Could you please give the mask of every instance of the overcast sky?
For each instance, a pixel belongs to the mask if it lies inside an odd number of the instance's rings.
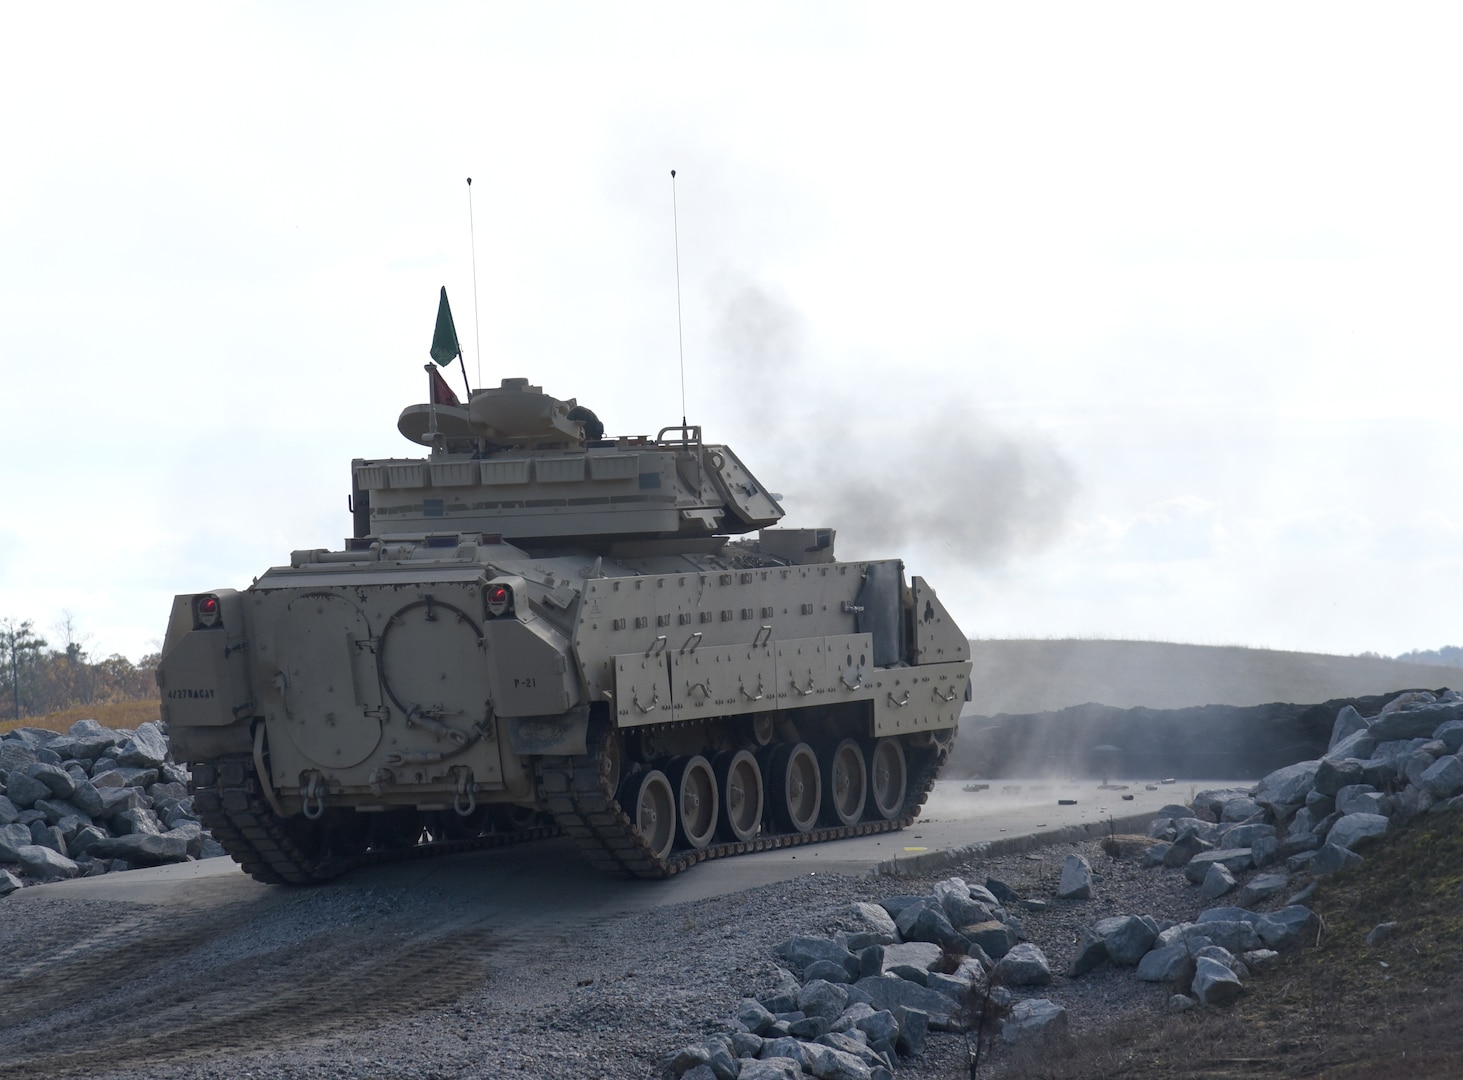
[[[475,384],[521,375],[596,409],[612,434],[651,433],[681,418],[670,170],[677,169],[687,413],[785,499],[789,524],[836,526],[841,556],[898,556],[931,582],[970,635],[1123,637],[1384,655],[1463,641],[1462,420],[1463,162],[1458,5],[1230,4],[540,4],[387,5],[347,4],[9,5],[0,50],[0,613],[51,628],[69,610],[94,653],[140,656],[159,647],[172,593],[244,585],[297,548],[341,546],[351,457],[413,454],[394,426],[399,409],[422,398],[438,288],[447,285]],[[479,315],[474,313],[467,177],[472,177]]]

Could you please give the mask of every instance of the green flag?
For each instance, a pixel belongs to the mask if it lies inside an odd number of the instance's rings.
[[[430,351],[431,358],[440,366],[448,366],[452,360],[460,355],[461,351],[447,297],[444,285],[441,290],[439,308],[434,335]]]

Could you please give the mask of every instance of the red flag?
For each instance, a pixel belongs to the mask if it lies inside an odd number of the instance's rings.
[[[461,404],[458,398],[440,374],[435,365],[426,365],[430,380],[430,404],[457,406]]]

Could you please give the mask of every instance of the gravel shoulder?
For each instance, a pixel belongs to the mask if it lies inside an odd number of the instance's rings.
[[[0,1075],[186,1079],[209,1077],[433,1077],[616,1078],[657,1076],[665,1055],[706,1033],[723,1030],[739,999],[771,985],[777,975],[771,947],[793,933],[829,933],[852,926],[848,904],[926,888],[943,877],[1000,878],[1027,895],[1051,899],[1065,854],[1079,850],[1102,876],[1092,901],[1060,901],[1024,917],[1026,931],[1062,972],[1090,922],[1128,913],[1189,920],[1203,907],[1197,891],[1176,872],[1139,869],[1135,860],[1112,861],[1092,842],[972,862],[909,879],[813,874],[729,894],[605,917],[578,915],[561,901],[545,914],[515,920],[478,909],[450,891],[387,884],[367,873],[316,889],[273,888],[243,901],[184,908],[52,898],[7,905],[0,936]],[[1067,1006],[1074,1034],[1111,1022],[1116,1013],[1161,1010],[1167,990],[1101,970],[1072,983],[1061,976],[1040,994]],[[899,1075],[914,1078],[963,1076],[965,1042],[956,1035],[934,1035],[924,1060],[908,1062]],[[479,858],[490,882],[494,855]]]

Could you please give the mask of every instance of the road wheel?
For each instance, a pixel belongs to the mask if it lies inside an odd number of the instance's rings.
[[[904,805],[907,783],[907,764],[903,748],[897,738],[889,737],[876,740],[869,764],[871,804],[871,816],[887,821],[894,821],[899,817]]]
[[[826,749],[820,757],[820,762],[824,792],[824,817],[829,825],[850,825],[858,823],[863,818],[868,788],[868,777],[863,750],[854,738],[845,738]]]
[[[754,838],[759,830],[764,808],[764,792],[762,770],[755,756],[746,749],[722,754],[716,758],[714,766],[715,773],[720,782],[720,831],[724,839],[745,842]]]
[[[684,845],[694,849],[706,848],[715,835],[718,818],[718,784],[710,763],[705,757],[697,755],[676,761],[670,771],[676,793],[677,819],[680,840]]]
[[[676,835],[675,795],[668,778],[659,770],[650,770],[631,780],[631,784],[635,793],[631,803],[633,808],[635,828],[657,858],[664,859],[670,854]]]
[[[806,742],[776,747],[771,756],[770,780],[773,812],[780,829],[802,833],[811,832],[818,820],[821,806],[822,784],[816,755]]]

